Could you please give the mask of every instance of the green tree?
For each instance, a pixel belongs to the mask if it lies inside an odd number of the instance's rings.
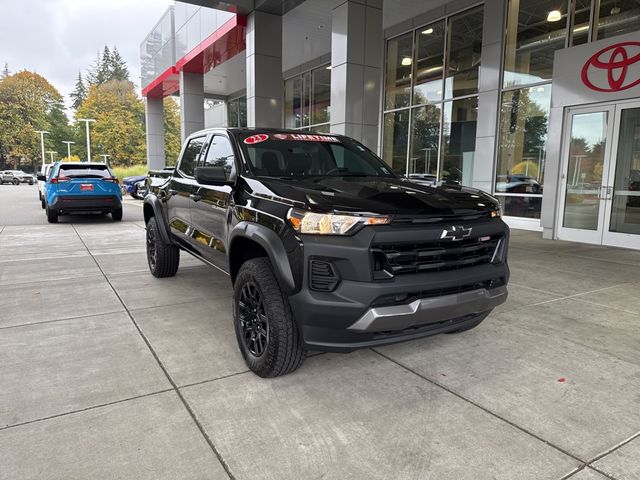
[[[43,77],[34,72],[23,71],[8,76],[0,81],[0,144],[3,156],[9,162],[18,168],[22,165],[30,165],[34,168],[40,160],[40,137],[36,134],[35,130],[46,130],[51,131],[58,127],[57,121],[66,125],[66,118],[63,113],[63,98],[57,90]],[[47,137],[47,144],[46,148],[50,149],[53,144],[51,139]]]
[[[96,85],[98,84],[98,73],[101,68],[101,55],[98,50],[96,58],[92,64],[88,68],[85,76],[87,84],[87,86]]]
[[[179,108],[175,100],[170,96],[164,98],[164,114],[165,146],[165,156],[166,164],[170,166],[175,165],[181,148],[181,142],[180,121]]]
[[[110,59],[111,61],[111,79],[118,80],[123,80],[130,81],[128,67],[125,61],[121,56],[116,46],[114,46],[112,50]]]
[[[75,86],[73,92],[69,95],[72,100],[72,106],[74,110],[77,110],[85,99],[87,94],[87,90],[82,77],[82,73],[79,71]]]
[[[96,75],[96,84],[101,85],[111,80],[112,80],[112,64],[111,53],[108,46],[105,45],[103,49],[102,55]]]
[[[102,84],[89,87],[87,98],[76,112],[76,118],[93,118],[97,121],[92,125],[91,132],[92,154],[109,154],[112,166],[128,166],[146,162],[146,149],[144,129],[144,104],[136,95],[133,83],[120,80],[112,80]]]

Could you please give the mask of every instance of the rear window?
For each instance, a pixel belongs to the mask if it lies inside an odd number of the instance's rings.
[[[87,167],[75,165],[66,165],[62,164],[60,167],[59,175],[63,175],[72,178],[76,178],[80,177],[85,178],[111,178],[112,175],[109,169],[106,165],[92,165]]]

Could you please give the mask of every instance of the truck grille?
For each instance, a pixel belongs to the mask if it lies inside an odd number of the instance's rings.
[[[394,275],[452,270],[490,263],[502,237],[501,235],[494,235],[467,239],[457,242],[453,242],[449,240],[424,243],[398,243],[373,245],[372,250],[374,258],[374,271],[386,271]]]

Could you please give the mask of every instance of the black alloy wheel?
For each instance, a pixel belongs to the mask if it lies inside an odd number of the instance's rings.
[[[155,217],[151,217],[148,222],[146,229],[146,245],[148,264],[151,274],[157,278],[173,277],[178,270],[180,253],[178,247],[172,244],[168,244],[164,242],[159,231],[159,227]]]
[[[152,272],[156,269],[157,261],[157,245],[156,228],[147,228],[146,241],[147,252],[148,264]]]
[[[248,352],[257,358],[261,357],[264,353],[268,344],[269,338],[269,329],[268,320],[261,292],[254,282],[247,282],[242,287],[239,303],[239,319],[243,342]]]

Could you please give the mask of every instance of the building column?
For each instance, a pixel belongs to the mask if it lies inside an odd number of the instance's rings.
[[[249,127],[266,127],[281,128],[283,111],[282,48],[282,17],[258,11],[254,11],[248,16],[246,34],[246,70],[247,123]]]
[[[146,137],[147,155],[147,165],[149,170],[158,170],[165,168],[165,137],[163,111],[163,98],[153,98],[147,97],[145,104]]]
[[[500,74],[501,68],[501,53],[503,49],[504,39],[503,19],[505,14],[506,2],[502,0],[486,0],[484,10],[482,51],[479,72],[478,121],[477,123],[472,186],[487,192],[492,192],[494,177],[496,152],[499,146],[498,118],[501,94]]]
[[[204,129],[204,79],[202,74],[194,73],[189,73],[182,71],[180,73],[180,109],[181,131],[181,138],[183,142],[191,134],[197,131]]]
[[[382,0],[347,0],[332,10],[331,105],[331,132],[349,136],[361,142],[375,152],[378,148],[380,85],[382,73],[383,45],[382,14]]]

